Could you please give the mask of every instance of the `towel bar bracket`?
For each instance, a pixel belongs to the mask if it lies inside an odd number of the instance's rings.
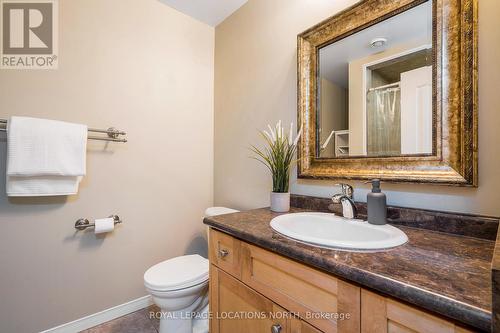
[[[118,130],[116,128],[112,127],[111,127],[107,129],[107,133],[108,137],[115,139],[117,139],[118,138],[120,134]]]
[[[76,229],[81,231],[91,227],[95,227],[95,225],[94,223],[90,223],[88,219],[83,218],[79,218],[75,223],[75,227]],[[118,215],[110,215],[109,218],[113,218],[114,222],[115,225],[121,223],[122,223]]]

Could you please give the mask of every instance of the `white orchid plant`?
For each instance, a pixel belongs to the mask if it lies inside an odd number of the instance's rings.
[[[265,130],[260,131],[260,133],[267,143],[267,147],[260,149],[252,145],[251,150],[257,155],[252,157],[254,159],[262,163],[270,170],[273,181],[273,192],[280,193],[287,193],[289,190],[289,179],[291,166],[296,161],[294,158],[298,142],[302,132],[302,127],[298,132],[297,136],[293,139],[293,121],[290,125],[289,133],[286,133],[280,119],[274,128],[268,125],[269,132]]]

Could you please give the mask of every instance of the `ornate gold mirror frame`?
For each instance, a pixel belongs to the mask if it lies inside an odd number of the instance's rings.
[[[320,179],[365,179],[379,178],[386,181],[428,183],[468,186],[477,186],[478,161],[477,156],[477,0],[433,0],[433,115],[434,119],[433,142],[433,154],[423,156],[323,158],[316,157],[318,141],[316,136],[318,55],[320,48],[346,37],[384,20],[423,3],[428,0],[364,0],[298,35],[298,123],[302,125],[304,131],[298,149],[298,177]]]

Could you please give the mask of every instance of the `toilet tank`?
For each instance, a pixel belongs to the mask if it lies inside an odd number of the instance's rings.
[[[232,208],[222,207],[210,207],[205,210],[205,217],[211,217],[213,216],[226,214],[239,212],[238,210],[230,209]],[[207,241],[209,237],[209,228],[207,225],[206,229],[207,237]]]
[[[210,207],[205,210],[205,217],[211,217],[213,216],[226,214],[239,212],[240,211],[236,210],[230,208],[222,207]]]

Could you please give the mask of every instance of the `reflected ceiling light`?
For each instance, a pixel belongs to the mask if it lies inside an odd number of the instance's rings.
[[[387,39],[385,38],[379,37],[381,38],[376,38],[372,40],[371,39],[370,46],[373,48],[378,48],[386,45],[387,43]]]

